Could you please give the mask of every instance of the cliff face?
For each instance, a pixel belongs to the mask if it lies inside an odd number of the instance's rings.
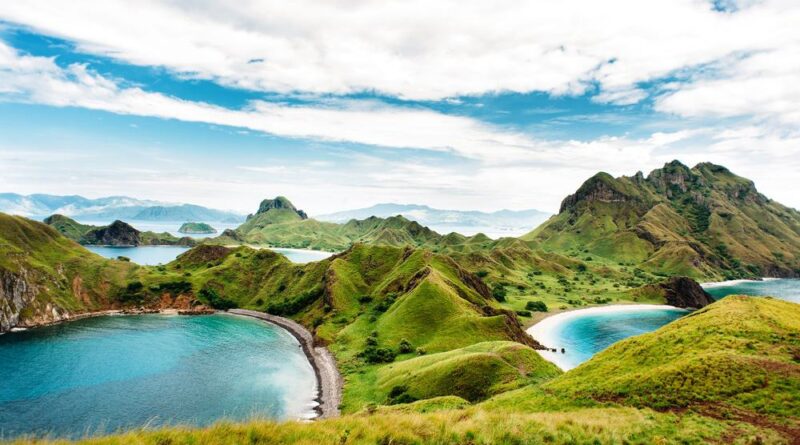
[[[15,272],[0,269],[0,333],[5,332],[15,327],[23,327],[49,323],[62,320],[68,318],[70,314],[66,311],[48,302],[44,303],[37,300],[39,292],[38,286],[33,283],[32,274],[25,269]]]

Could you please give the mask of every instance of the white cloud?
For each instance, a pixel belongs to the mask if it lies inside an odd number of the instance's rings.
[[[690,67],[709,63],[737,54],[778,49],[798,43],[800,4],[791,0],[742,1],[734,13],[714,11],[710,2],[692,0],[520,1],[485,2],[452,0],[358,1],[339,2],[262,0],[246,2],[176,1],[72,0],[67,8],[62,2],[46,0],[0,2],[0,18],[76,42],[82,50],[145,66],[161,66],[187,77],[211,79],[222,84],[263,91],[341,94],[369,90],[404,98],[437,100],[460,95],[478,95],[501,91],[523,92],[542,91],[557,94],[580,92],[597,81],[611,102],[629,103],[643,97],[633,86]]]

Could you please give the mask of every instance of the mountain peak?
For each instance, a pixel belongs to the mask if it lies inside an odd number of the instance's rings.
[[[309,218],[305,212],[296,208],[289,199],[283,196],[278,196],[273,199],[265,199],[261,202],[258,210],[255,214],[262,214],[274,209],[283,209],[290,210],[294,212],[303,219]]]

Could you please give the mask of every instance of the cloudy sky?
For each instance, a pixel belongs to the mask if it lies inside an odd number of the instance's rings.
[[[204,1],[28,0],[0,2],[0,192],[111,195],[195,203],[246,212],[254,209],[261,198],[284,194],[313,214],[388,202],[429,204],[438,207],[488,210],[535,208],[555,212],[561,199],[599,169],[617,175],[647,172],[675,158],[691,165],[704,160],[718,163],[754,180],[762,193],[800,209],[800,1],[617,0],[467,1],[254,0],[238,2]]]

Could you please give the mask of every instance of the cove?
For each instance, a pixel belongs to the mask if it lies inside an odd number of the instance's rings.
[[[281,420],[313,417],[317,387],[314,371],[296,339],[284,329],[250,318],[224,314],[193,317],[158,315],[96,317],[0,336],[0,430],[5,438],[26,434],[47,434],[72,438],[145,426],[152,427],[169,424],[207,425],[221,419],[244,420],[255,417]]]
[[[707,283],[703,285],[704,289],[716,300],[720,299],[728,295],[770,296],[792,302],[800,303],[800,280],[796,279],[776,279],[768,278],[760,281],[750,280],[739,280],[716,283]]]
[[[551,348],[556,348],[558,352],[546,351],[537,351],[546,359],[554,363],[565,371],[576,367],[607,347],[625,338],[650,332],[689,313],[689,311],[669,306],[657,305],[620,305],[589,308],[561,313],[546,318],[527,330],[528,334],[545,346]],[[565,352],[560,352],[563,347]]]

